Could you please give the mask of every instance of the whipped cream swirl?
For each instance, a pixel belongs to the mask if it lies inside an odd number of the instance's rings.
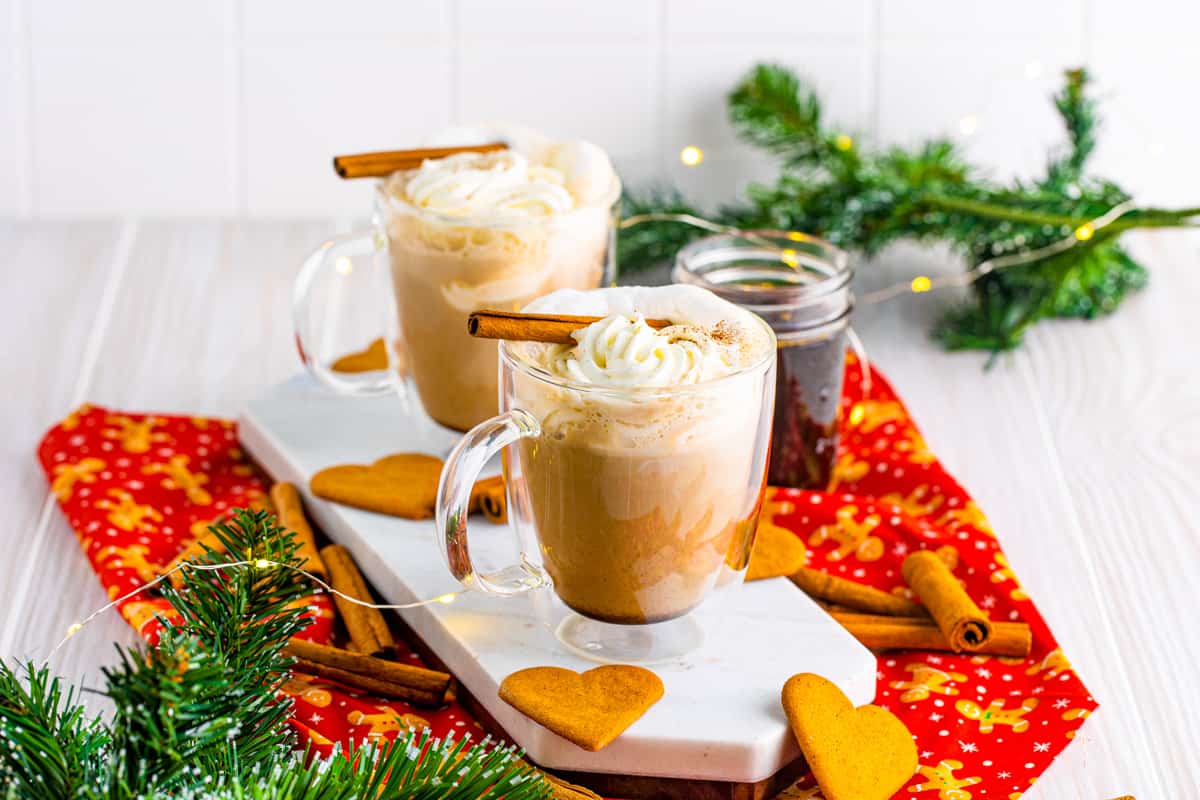
[[[426,160],[408,179],[404,190],[407,201],[413,206],[445,215],[464,218],[497,214],[517,216],[544,217],[575,208],[575,200],[566,186],[564,172],[553,166],[531,163],[525,155],[513,150],[492,153],[462,153],[435,160]]]
[[[696,383],[730,374],[737,368],[731,361],[729,349],[715,340],[700,327],[689,325],[674,325],[658,330],[650,326],[639,313],[630,318],[616,313],[572,333],[576,346],[559,346],[550,359],[552,370],[560,376],[579,382],[618,387],[662,387]]]

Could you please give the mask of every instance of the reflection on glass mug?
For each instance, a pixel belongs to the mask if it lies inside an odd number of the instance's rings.
[[[338,391],[350,394],[375,394],[396,390],[399,382],[390,374],[351,376],[333,373],[316,356],[313,306],[320,292],[313,290],[318,276],[336,268],[343,258],[376,250],[394,298],[406,365],[427,415],[442,425],[462,432],[497,412],[496,343],[470,338],[465,329],[468,314],[479,309],[516,310],[538,297],[561,288],[588,289],[611,282],[614,271],[615,210],[621,186],[606,155],[597,146],[581,141],[554,143],[525,132],[513,149],[490,153],[464,153],[425,162],[419,169],[396,173],[376,184],[375,230],[330,241],[307,259],[295,284],[294,311],[297,338],[304,361],[318,378]]]
[[[449,456],[439,489],[437,527],[451,572],[467,587],[505,596],[549,586],[571,611],[556,632],[570,650],[597,660],[650,662],[679,657],[699,645],[699,629],[688,615],[717,586],[740,581],[748,561],[764,489],[775,381],[775,338],[769,326],[754,315],[693,286],[562,291],[535,302],[526,310],[602,317],[576,333],[574,346],[503,341],[500,346],[501,414],[475,427]],[[468,550],[467,509],[471,487],[484,463],[505,448],[504,464],[509,494],[509,517],[523,549],[519,563],[488,573],[475,570]],[[656,331],[645,319],[664,319],[676,324]]]

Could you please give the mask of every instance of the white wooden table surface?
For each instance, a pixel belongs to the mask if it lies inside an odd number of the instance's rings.
[[[929,323],[951,298],[927,294],[860,311],[856,324],[873,358],[897,386],[939,457],[979,500],[1023,581],[1101,706],[1069,748],[1026,796],[1034,800],[1106,800],[1129,792],[1141,799],[1200,797],[1200,371],[1200,238],[1167,232],[1134,240],[1134,248],[1152,270],[1152,283],[1109,320],[1039,326],[1022,349],[984,373],[981,355],[942,353],[928,338]],[[0,223],[0,339],[3,343],[0,452],[0,591],[6,610],[0,629],[0,656],[42,659],[71,623],[105,603],[105,597],[55,505],[35,459],[35,445],[46,428],[83,400],[124,409],[234,416],[251,395],[300,369],[292,347],[288,301],[291,279],[303,254],[340,226],[328,220],[299,222],[141,221],[65,223]],[[133,642],[132,633],[114,612],[88,627],[53,658],[59,672],[98,686],[100,666],[113,661],[112,641]],[[956,268],[946,258],[915,250],[897,250],[861,271],[864,288],[922,272]]]

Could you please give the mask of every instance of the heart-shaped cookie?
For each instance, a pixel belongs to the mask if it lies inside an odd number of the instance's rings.
[[[326,468],[316,473],[310,481],[310,489],[316,496],[359,508],[412,519],[427,519],[433,516],[438,484],[443,462],[437,457],[415,453],[389,455],[369,465],[343,465]]]
[[[826,800],[887,800],[913,776],[918,765],[918,753],[910,732],[894,714],[878,706],[866,705],[855,708],[835,684],[815,674],[803,673],[789,678],[782,691],[782,703],[799,746]]]
[[[586,750],[595,752],[609,744],[664,695],[662,680],[653,672],[641,667],[625,665],[607,665],[580,673],[557,667],[534,667],[518,671],[506,677],[498,688],[500,698],[548,729]]]
[[[807,562],[805,543],[791,531],[768,521],[762,520],[757,527],[754,544],[745,580],[751,581],[774,577],[789,576],[800,570]]]
[[[344,355],[333,362],[330,367],[332,371],[346,373],[358,373],[370,371],[380,371],[388,368],[388,354],[383,338],[376,338],[364,350]]]
[[[327,468],[316,473],[310,481],[310,490],[318,497],[371,511],[414,519],[427,519],[434,516],[437,490],[443,463],[438,457],[418,453],[403,453],[386,456],[370,465],[341,465]],[[497,476],[482,479],[475,484],[470,497],[469,512],[483,511],[492,522],[503,523],[506,519],[506,500],[503,478]]]

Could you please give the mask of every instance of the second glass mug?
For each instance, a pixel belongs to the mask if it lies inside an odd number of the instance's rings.
[[[772,345],[759,361],[733,374],[695,384],[661,388],[618,388],[578,383],[548,373],[520,354],[526,343],[500,343],[501,414],[473,428],[451,453],[443,470],[436,508],[437,532],[449,570],[465,587],[493,595],[512,596],[550,588],[570,610],[557,624],[556,637],[570,650],[593,661],[651,663],[683,657],[702,643],[702,630],[689,613],[716,587],[741,582],[748,562],[764,494],[775,386],[775,338],[766,323],[756,317]],[[501,451],[509,496],[509,519],[521,549],[517,562],[486,573],[472,562],[468,533],[468,507],[471,488],[484,465]]]
[[[339,393],[366,396],[405,391],[400,372],[401,353],[427,416],[444,427],[463,432],[497,412],[496,343],[469,337],[465,325],[470,312],[481,309],[518,310],[533,299],[561,288],[590,289],[611,283],[615,270],[615,214],[621,186],[616,179],[600,201],[561,213],[538,217],[453,217],[415,207],[404,201],[399,173],[376,183],[373,228],[328,241],[306,259],[296,280],[293,295],[293,322],[302,360],[316,378]],[[373,256],[372,271],[380,292],[392,296],[397,314],[385,316],[389,330],[372,332],[387,342],[388,371],[350,374],[331,371],[317,345],[321,333],[314,308],[323,282],[351,273],[351,258]]]

